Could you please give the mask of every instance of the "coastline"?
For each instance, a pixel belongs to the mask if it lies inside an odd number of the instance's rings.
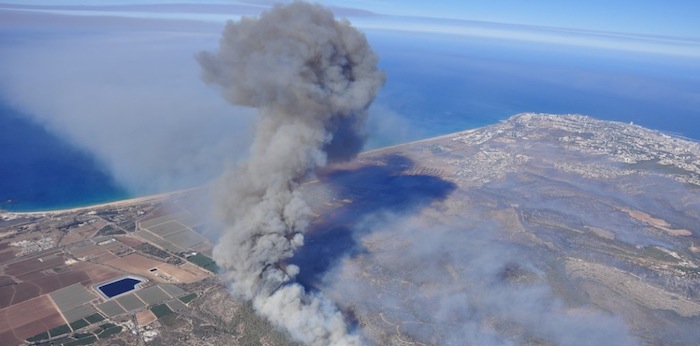
[[[168,192],[124,199],[89,205],[61,209],[38,211],[12,211],[0,209],[0,219],[12,219],[17,217],[36,216],[47,216],[110,207],[123,207],[156,201],[161,201],[174,196],[205,188],[209,185],[207,184],[201,186]],[[402,146],[431,141],[452,137],[473,132],[485,128],[496,125],[495,124],[485,126],[457,131],[433,137],[420,139],[408,142],[396,144],[384,147],[371,149],[361,152],[356,156],[360,157],[376,154]],[[511,121],[521,116],[531,114],[535,115],[560,116],[589,116],[578,114],[557,114],[530,112],[521,112],[498,122],[501,123]],[[642,128],[694,144],[700,144],[700,140],[685,137],[678,134],[647,128],[642,126]],[[611,123],[628,124],[625,122],[610,120],[603,120],[592,117],[591,118]]]
[[[74,212],[83,211],[108,207],[124,207],[141,204],[149,202],[164,200],[173,196],[193,190],[194,189],[185,189],[187,190],[182,190],[131,198],[109,202],[102,203],[71,208],[40,211],[8,211],[4,210],[0,211],[0,218],[12,217],[35,216],[44,216],[55,215]]]
[[[35,211],[13,211],[0,209],[0,219],[10,220],[19,217],[44,216],[59,215],[59,214],[76,212],[109,207],[123,207],[156,201],[161,201],[179,194],[183,194],[192,191],[204,188],[206,184],[202,186],[162,193],[136,197],[89,205],[59,209]],[[458,131],[434,137],[421,139],[404,143],[395,144],[385,147],[372,149],[358,153],[358,157],[374,154],[400,146],[452,136],[462,133],[477,130],[475,129],[466,129],[468,130]]]

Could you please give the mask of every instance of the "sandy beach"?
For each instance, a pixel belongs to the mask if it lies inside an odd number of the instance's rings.
[[[5,211],[0,211],[0,217],[7,219],[24,216],[44,216],[83,211],[111,207],[123,207],[151,202],[164,200],[174,196],[194,190],[192,189],[186,189],[188,190],[183,190],[132,198],[110,202],[84,206],[72,208],[52,210],[42,211],[21,212]]]

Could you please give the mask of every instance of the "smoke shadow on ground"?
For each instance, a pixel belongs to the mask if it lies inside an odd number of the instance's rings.
[[[454,183],[433,175],[411,174],[415,162],[404,156],[398,155],[388,155],[377,164],[365,165],[355,169],[328,170],[318,173],[319,182],[329,187],[337,200],[344,201],[345,205],[326,211],[318,220],[312,224],[305,236],[304,244],[288,262],[301,268],[296,280],[308,290],[315,291],[322,277],[342,259],[347,256],[353,257],[365,251],[356,241],[359,231],[366,227],[355,227],[370,216],[384,213],[403,214],[414,212],[434,202],[446,199],[457,187]]]

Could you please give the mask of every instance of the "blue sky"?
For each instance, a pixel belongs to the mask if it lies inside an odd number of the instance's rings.
[[[519,1],[515,0],[453,2],[441,0],[430,1],[358,0],[322,0],[321,3],[332,7],[337,16],[349,18],[355,26],[363,30],[385,30],[415,33],[441,34],[553,44],[633,52],[647,52],[700,57],[700,22],[694,15],[700,12],[700,2],[678,0],[665,2],[648,0],[634,1],[570,1],[564,2],[544,0]],[[132,0],[70,1],[23,0],[15,2],[23,9],[89,17],[98,20],[102,16],[136,17],[144,19],[168,19],[202,23],[219,24],[229,19],[237,19],[242,15],[256,15],[276,2],[271,0],[229,1],[211,0],[204,2],[179,3],[166,0],[136,1]],[[33,8],[20,5],[39,6]]]
[[[378,12],[390,14],[489,21],[505,23],[551,26],[592,30],[628,32],[633,33],[696,37],[700,36],[700,22],[697,17],[700,12],[700,2],[688,0],[671,0],[667,1],[653,0],[590,0],[586,1],[528,0],[507,0],[485,1],[481,0],[453,1],[418,1],[414,0],[402,1],[351,1],[328,1],[332,3],[369,9]]]
[[[600,31],[609,31],[650,35],[671,36],[700,39],[700,21],[696,18],[700,10],[700,1],[692,0],[590,0],[586,1],[534,0],[498,0],[494,1],[474,0],[458,1],[436,0],[431,1],[409,0],[325,0],[320,2],[325,4],[362,9],[382,14],[393,15],[474,20],[516,24],[537,25]],[[155,4],[185,2],[156,0],[144,1],[113,0],[99,1],[87,1],[5,0],[4,3],[43,5]],[[268,4],[272,1],[221,1],[213,0],[199,3],[217,3],[222,4],[241,3]]]

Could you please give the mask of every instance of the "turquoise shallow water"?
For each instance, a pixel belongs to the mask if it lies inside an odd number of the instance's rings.
[[[569,113],[585,114],[601,119],[630,122],[700,140],[700,67],[693,59],[667,55],[586,49],[499,40],[471,39],[416,34],[407,39],[405,34],[369,30],[367,36],[380,57],[381,68],[386,72],[387,80],[375,103],[383,109],[390,110],[399,121],[394,128],[391,122],[382,131],[372,133],[371,143],[375,146],[389,145],[492,124],[520,112]],[[129,193],[106,172],[88,152],[82,151],[27,120],[20,112],[0,104],[0,209],[15,210],[43,210],[85,205],[130,197]],[[372,110],[371,117],[383,117],[382,112]],[[402,135],[391,135],[393,130],[402,131]]]

